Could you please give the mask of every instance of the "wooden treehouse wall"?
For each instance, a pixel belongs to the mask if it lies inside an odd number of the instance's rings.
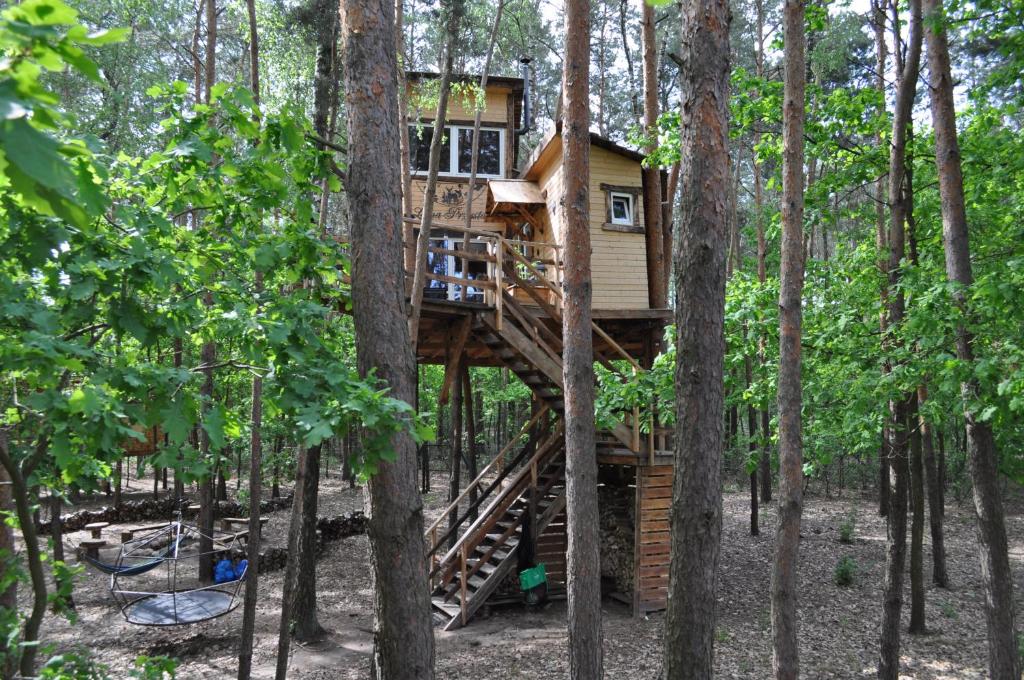
[[[649,309],[645,236],[642,232],[632,233],[611,230],[604,227],[607,215],[606,194],[601,184],[641,188],[641,168],[639,162],[593,145],[590,150],[590,234],[592,246],[591,268],[593,285],[593,309]],[[560,244],[559,226],[562,215],[561,199],[563,174],[561,160],[557,159],[539,175],[539,184],[546,197],[544,240],[551,239]],[[643,225],[642,191],[637,197],[638,204],[639,226]]]
[[[673,472],[673,465],[638,466],[636,490],[637,515],[640,519],[636,540],[634,592],[634,612],[640,614],[651,611],[664,609],[667,605],[669,557],[670,547],[669,514],[671,503]]]

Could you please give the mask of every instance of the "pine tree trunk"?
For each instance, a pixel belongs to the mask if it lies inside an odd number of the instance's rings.
[[[61,516],[63,501],[60,495],[51,490],[50,501],[50,522],[53,556],[55,562],[65,562],[65,555],[63,539],[63,524]],[[73,597],[70,591],[71,583],[63,583],[58,579],[56,585],[58,592],[66,585],[69,586],[67,597],[64,604],[71,608],[75,608]]]
[[[773,645],[773,672],[777,679],[794,680],[799,677],[797,621],[797,570],[803,489],[801,352],[802,322],[801,308],[804,276],[803,242],[804,178],[804,127],[806,64],[805,53],[805,0],[786,0],[784,6],[785,75],[783,113],[783,162],[782,233],[780,283],[780,359],[778,381],[779,441],[780,476],[778,518],[771,589],[771,610]]]
[[[464,0],[448,0],[441,5],[447,12],[446,31],[446,40],[443,64],[440,77],[438,103],[433,124],[433,131],[429,152],[428,170],[423,200],[419,231],[416,242],[415,258],[411,296],[411,312],[409,316],[409,332],[414,352],[418,341],[419,319],[425,281],[428,248],[433,219],[433,208],[436,196],[437,178],[447,112],[453,66],[453,58],[458,39],[458,33],[464,9]],[[402,130],[400,134],[408,134],[406,130]]]
[[[890,227],[888,238],[889,249],[885,328],[893,336],[883,336],[883,347],[887,353],[899,349],[899,335],[905,315],[905,296],[901,285],[902,269],[906,251],[906,226],[912,211],[912,197],[907,178],[907,142],[919,71],[921,50],[921,0],[911,0],[909,30],[905,55],[897,54],[898,78],[890,146],[889,181]],[[903,574],[906,558],[907,506],[910,481],[909,449],[912,425],[916,424],[916,392],[898,396],[891,403],[889,462],[896,482],[889,493],[887,541],[887,565],[884,592],[878,675],[881,680],[897,680],[899,673],[900,643],[900,622],[903,600]],[[894,29],[894,39],[899,40],[899,29],[897,25]],[[918,573],[911,581],[920,579],[920,563]]]
[[[650,308],[662,309],[668,306],[665,271],[667,258],[664,252],[662,194],[662,173],[660,168],[652,167],[643,169],[643,195],[649,295]],[[641,36],[643,56],[643,124],[649,138],[657,139],[657,122],[659,114],[657,42],[655,28],[655,11],[653,5],[644,1],[641,10],[642,23]],[[624,16],[625,0],[622,1],[623,25],[625,25]],[[653,144],[647,151],[652,152],[657,144]]]
[[[342,0],[343,45],[349,157],[347,188],[352,229],[352,290],[359,375],[367,375],[371,370],[390,387],[390,397],[414,403],[416,366],[406,315],[402,261],[402,213],[400,193],[399,122],[393,4],[390,0]],[[425,561],[422,500],[417,488],[416,445],[406,431],[392,436],[393,463],[383,463],[367,485],[369,516],[368,530],[374,590],[374,646],[370,676],[376,680],[433,680],[434,644]]]
[[[319,443],[308,448],[303,459],[305,468],[302,472],[302,485],[301,494],[297,498],[301,499],[301,515],[299,539],[296,547],[297,555],[297,569],[292,609],[293,631],[295,638],[300,641],[309,641],[318,637],[322,632],[317,616],[316,570],[318,493],[320,466],[323,444]]]
[[[564,284],[563,339],[566,464],[566,508],[568,519],[567,581],[568,601],[569,680],[599,680],[602,676],[602,647],[599,533],[594,411],[594,382],[591,303],[592,297],[589,209],[589,113],[590,3],[586,0],[565,0],[566,34],[562,81],[563,103],[562,148],[564,169],[563,206]]]
[[[15,508],[13,494],[13,485],[9,474],[5,465],[0,465],[0,513],[15,513]],[[15,551],[14,535],[13,528],[5,522],[0,522],[0,553],[11,557]],[[0,592],[0,608],[13,612],[17,610],[17,580],[12,580],[6,588]],[[17,658],[12,655],[4,659],[0,666],[0,677],[14,677],[17,666]],[[5,442],[0,442],[0,445],[6,446]]]
[[[902,611],[904,570],[906,554],[907,513],[909,482],[908,449],[908,416],[909,406],[905,400],[891,402],[891,430],[890,461],[893,477],[893,483],[889,497],[887,532],[887,551],[886,574],[883,589],[883,608],[878,669],[879,680],[896,680],[899,675],[900,635],[900,616]]]
[[[1020,674],[1013,606],[1013,583],[1009,560],[1002,495],[999,483],[998,459],[991,425],[979,419],[977,411],[984,398],[976,379],[971,379],[961,385],[968,444],[968,457],[978,528],[978,540],[984,585],[989,646],[989,675],[995,679],[1018,679]],[[947,278],[961,288],[954,294],[956,302],[968,319],[972,316],[965,290],[973,284],[973,280],[959,147],[956,128],[953,85],[951,74],[948,41],[940,0],[924,0],[925,30],[928,46],[929,78],[932,118],[936,141],[936,159],[943,218],[943,233]],[[958,327],[956,336],[957,358],[969,366],[974,364],[974,336],[965,324]]]
[[[262,435],[263,383],[261,374],[256,373],[252,379],[250,422],[249,510],[248,536],[246,549],[247,565],[239,657],[237,680],[249,680],[251,672],[257,602],[259,587],[259,558],[261,546],[261,526],[260,521],[262,494]],[[254,100],[258,107],[260,102],[260,89],[259,48],[255,0],[246,0],[249,27],[251,82]],[[257,270],[255,277],[255,292],[258,299],[263,293],[263,274]],[[241,453],[239,453],[238,479],[241,480]]]
[[[47,604],[47,585],[38,536],[31,506],[33,497],[25,482],[25,476],[10,455],[6,430],[0,429],[0,466],[4,467],[11,484],[11,494],[14,500],[15,511],[22,533],[24,555],[28,566],[33,595],[31,612],[23,623],[21,637],[22,651],[18,665],[21,675],[27,678],[35,676],[35,664],[38,648],[39,632]]]
[[[921,432],[925,474],[929,511],[933,569],[932,580],[937,587],[949,588],[949,580],[946,564],[944,542],[943,514],[939,475],[937,467],[932,427],[922,413],[919,424]],[[927,401],[927,387],[921,384],[918,389],[919,410]]]
[[[199,493],[200,509],[198,527],[201,534],[199,542],[199,578],[202,583],[213,583],[213,545],[214,519],[213,468],[200,480]],[[203,370],[205,378],[200,392],[202,401],[202,413],[204,420],[212,407],[213,393],[213,368],[208,368]],[[200,458],[210,464],[214,463],[209,434],[205,428],[199,428]],[[215,361],[216,343],[207,341],[202,347],[201,361],[204,366],[212,366]]]
[[[750,473],[750,535],[755,536],[759,535],[758,471],[756,464]],[[757,457],[758,448],[756,435],[757,419],[757,412],[754,406],[748,403],[747,413],[748,455],[752,461]],[[747,388],[751,386],[753,370],[751,358],[748,354],[745,358],[745,373]]]
[[[876,248],[879,256],[878,263],[881,309],[879,318],[880,330],[884,335],[885,329],[885,312],[888,294],[887,275],[887,263],[883,255],[887,247],[885,212],[885,177],[881,176],[877,181],[875,186]],[[880,115],[885,113],[887,46],[885,39],[886,23],[885,0],[872,0],[872,22],[875,36],[876,52],[876,87],[880,94]],[[887,430],[883,426],[878,455],[878,478],[879,516],[886,516],[889,508],[890,474],[887,444],[889,437]],[[876,148],[883,149],[882,133],[878,131],[875,137]]]
[[[300,557],[300,546],[303,527],[302,496],[306,488],[305,477],[308,467],[306,462],[307,448],[301,445],[297,465],[288,536],[288,556],[282,588],[281,608],[280,612],[275,680],[285,680],[287,676],[292,624],[294,620],[292,609],[295,601],[296,579]]]
[[[212,472],[205,475],[200,482],[199,500],[200,504],[199,522],[200,540],[199,578],[202,583],[213,583],[213,553],[214,511],[213,478]],[[216,54],[218,13],[215,0],[205,0],[206,26],[206,50],[204,62],[205,75],[204,80],[204,102],[210,103],[213,85],[216,81]],[[203,371],[204,381],[200,392],[202,401],[202,419],[206,419],[213,404],[213,367],[216,357],[216,342],[211,340],[204,343],[201,352],[201,364],[206,367]],[[216,466],[209,436],[205,428],[200,428],[199,437],[201,459],[208,465]],[[213,307],[212,295],[208,292],[204,297],[204,304],[208,309]]]
[[[682,38],[681,73],[682,128],[681,163],[683,170],[680,224],[673,251],[676,295],[676,385],[675,468],[670,524],[672,530],[668,604],[665,629],[665,679],[712,678],[716,613],[715,591],[722,523],[721,466],[724,443],[724,306],[730,218],[727,202],[731,184],[728,146],[729,6],[725,0],[701,0],[682,4],[681,33]]]
[[[122,503],[122,494],[123,472],[124,467],[123,463],[123,459],[119,459],[115,465],[115,471],[113,485],[113,503],[115,508],[119,508]]]
[[[926,632],[925,611],[925,589],[923,571],[924,503],[924,477],[922,453],[922,440],[920,428],[915,426],[919,422],[917,398],[915,393],[910,396],[910,411],[907,425],[911,427],[910,438],[910,479],[911,523],[910,576],[911,588],[911,604],[909,634],[922,634]]]

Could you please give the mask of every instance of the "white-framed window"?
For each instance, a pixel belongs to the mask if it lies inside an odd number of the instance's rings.
[[[445,127],[445,133],[442,143],[439,173],[444,175],[469,177],[471,173],[473,126],[449,125]],[[504,176],[505,158],[505,128],[480,127],[477,176],[481,178],[500,178]],[[427,174],[429,165],[429,149],[434,129],[431,125],[408,124],[411,171],[415,174]]]
[[[635,222],[634,217],[634,194],[612,191],[609,196],[610,204],[610,220],[612,224],[628,226],[633,226]]]

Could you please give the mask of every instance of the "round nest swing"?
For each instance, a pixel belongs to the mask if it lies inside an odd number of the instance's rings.
[[[199,548],[204,535],[193,525],[182,522],[180,517],[166,526],[124,543],[111,570],[110,591],[126,620],[132,624],[152,626],[168,626],[193,624],[219,617],[235,609],[240,602],[240,588],[248,567],[237,534],[207,537],[214,547],[205,553]],[[203,555],[211,555],[215,566],[215,584],[204,583],[199,580],[199,564]]]

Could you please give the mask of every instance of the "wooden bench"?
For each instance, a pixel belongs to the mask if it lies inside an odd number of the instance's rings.
[[[167,522],[163,523],[148,525],[131,529],[126,529],[121,531],[121,542],[124,543],[133,540],[136,533],[147,533],[167,528],[169,525]]]
[[[99,549],[107,545],[105,540],[93,538],[95,539],[85,539],[80,542],[80,547],[91,559],[99,559]]]
[[[236,526],[248,527],[249,522],[249,518],[235,517],[227,517],[221,519],[221,527],[224,532],[232,532]],[[259,524],[261,531],[264,525],[269,521],[269,517],[261,517],[259,519]]]
[[[95,522],[84,525],[86,530],[90,531],[92,539],[102,539],[102,530],[110,525],[108,522]]]

